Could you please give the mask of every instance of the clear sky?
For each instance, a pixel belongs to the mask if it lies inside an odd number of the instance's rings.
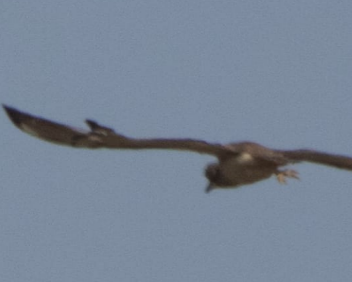
[[[279,149],[307,148],[352,155],[352,2],[315,0],[281,1],[155,1],[112,1],[15,0],[0,2],[0,101],[27,112],[79,127],[85,127],[84,118],[92,118],[131,137],[192,137],[214,142],[250,140]],[[212,281],[352,281],[352,172],[307,164],[291,166],[300,172],[301,181],[290,180],[287,186],[279,185],[274,178],[243,188],[205,194],[204,165],[214,160],[211,156],[169,151],[93,151],[56,146],[25,135],[13,126],[2,111],[0,119],[1,130],[0,249],[0,280],[16,282],[125,281]]]

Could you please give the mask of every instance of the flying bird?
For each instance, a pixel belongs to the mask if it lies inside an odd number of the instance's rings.
[[[327,153],[308,149],[288,150],[277,150],[268,148],[253,142],[241,142],[224,144],[209,143],[201,140],[191,139],[169,139],[165,138],[143,139],[131,138],[116,132],[111,128],[102,125],[92,120],[86,120],[89,130],[78,129],[23,112],[8,106],[3,105],[8,116],[15,126],[27,133],[45,141],[76,148],[83,148],[96,149],[100,148],[115,149],[130,149],[134,150],[149,149],[181,150],[211,155],[217,158],[216,162],[211,163],[206,166],[204,173],[209,182],[206,192],[219,188],[234,188],[254,183],[268,178],[274,175],[281,184],[286,183],[286,178],[298,178],[298,173],[294,170],[282,168],[287,165],[304,161],[348,170],[352,170],[352,157]]]

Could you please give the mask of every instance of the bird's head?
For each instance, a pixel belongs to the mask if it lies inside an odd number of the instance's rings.
[[[206,188],[205,192],[208,193],[218,187],[217,184],[219,181],[221,176],[220,175],[220,171],[219,166],[217,163],[213,163],[208,165],[207,166],[205,169],[205,175],[209,182],[208,186]]]

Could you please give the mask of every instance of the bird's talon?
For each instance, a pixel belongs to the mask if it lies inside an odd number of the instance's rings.
[[[299,179],[298,174],[298,172],[294,170],[285,170],[283,171],[277,171],[276,173],[276,177],[279,183],[282,184],[287,184],[286,178],[292,178]]]

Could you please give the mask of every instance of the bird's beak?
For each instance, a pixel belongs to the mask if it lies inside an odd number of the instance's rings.
[[[214,185],[213,187],[212,183],[209,183],[205,190],[206,193],[208,193],[212,191],[213,189],[214,191]]]

